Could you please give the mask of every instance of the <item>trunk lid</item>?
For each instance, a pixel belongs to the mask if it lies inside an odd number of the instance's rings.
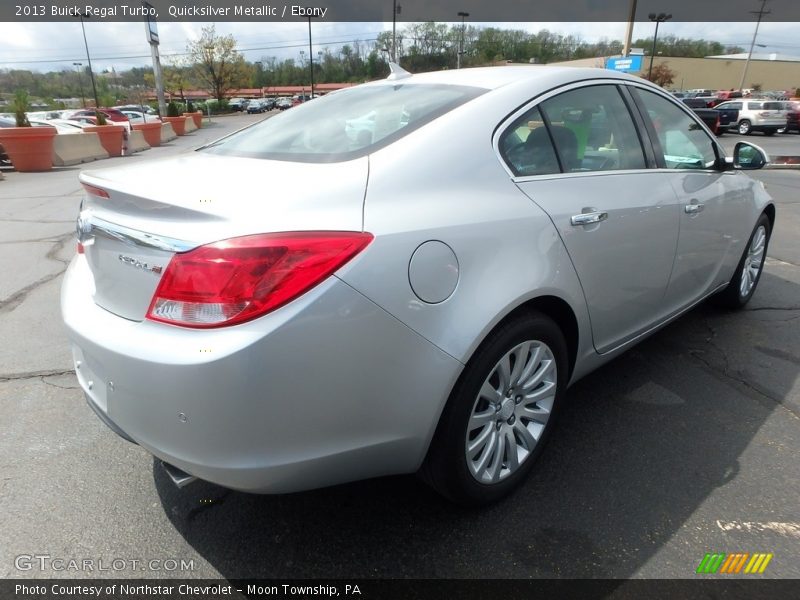
[[[368,165],[366,157],[343,163],[313,164],[197,154],[150,163],[81,173],[80,182],[107,192],[108,199],[89,192],[84,198],[78,223],[79,235],[95,282],[94,299],[96,304],[124,318],[140,321],[144,318],[160,279],[173,255],[207,243],[255,233],[321,230],[361,231],[363,200],[367,183]]]

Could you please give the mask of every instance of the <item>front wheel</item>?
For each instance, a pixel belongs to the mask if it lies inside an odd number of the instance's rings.
[[[501,326],[479,349],[465,368],[447,403],[421,472],[424,479],[443,495],[461,505],[483,505],[499,500],[520,485],[531,470],[553,425],[557,407],[567,383],[567,346],[561,330],[550,318],[539,313],[531,313],[517,317]]]
[[[748,120],[743,120],[739,122],[737,129],[740,135],[749,135],[751,132],[751,124]]]
[[[762,273],[771,232],[770,222],[766,214],[762,214],[756,224],[743,255],[731,280],[726,288],[714,297],[716,303],[725,307],[735,309],[742,308],[747,304],[754,294]]]

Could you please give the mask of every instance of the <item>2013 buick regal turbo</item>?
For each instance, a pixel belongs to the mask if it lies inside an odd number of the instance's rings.
[[[199,478],[240,490],[267,493],[291,492],[383,475],[419,472],[440,492],[458,502],[476,504],[497,500],[521,483],[535,463],[569,385],[710,296],[734,309],[748,303],[758,284],[776,211],[763,186],[743,172],[767,164],[762,150],[741,142],[730,158],[694,114],[661,89],[637,78],[598,69],[527,67],[484,68],[411,75],[395,67],[389,78],[317,98],[191,153],[148,164],[81,173],[85,193],[78,222],[78,251],[65,276],[61,302],[78,378],[91,407],[109,427],[164,461],[175,479]]]

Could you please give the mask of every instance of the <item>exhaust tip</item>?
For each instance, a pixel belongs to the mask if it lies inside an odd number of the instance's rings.
[[[196,481],[197,477],[189,474],[171,464],[161,461],[162,466],[172,481],[178,488],[182,488]]]

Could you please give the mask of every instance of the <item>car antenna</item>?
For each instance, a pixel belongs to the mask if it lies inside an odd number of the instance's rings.
[[[390,70],[390,74],[387,78],[387,80],[393,80],[404,79],[412,76],[412,74],[404,69],[398,64],[390,61],[389,63]]]

